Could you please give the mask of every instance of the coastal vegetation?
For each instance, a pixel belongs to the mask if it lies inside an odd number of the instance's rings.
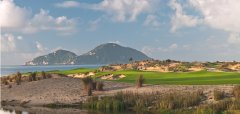
[[[17,85],[20,85],[22,80],[22,74],[19,72],[18,71],[15,77],[15,78]]]
[[[190,71],[188,70],[197,63],[190,63],[186,62],[178,63],[175,67],[171,67],[171,65],[176,63],[176,61],[167,60],[159,62],[166,66],[167,71],[158,71],[144,70],[157,64],[154,63],[148,64],[147,68],[137,67],[135,62],[131,62],[131,64],[115,65],[111,65],[93,69],[87,68],[83,68],[68,70],[42,71],[42,72],[17,73],[11,76],[1,77],[1,83],[6,87],[5,91],[11,91],[20,89],[28,87],[28,85],[32,85],[36,87],[40,87],[42,83],[49,84],[49,82],[54,83],[58,80],[60,85],[54,87],[54,90],[58,88],[68,88],[71,94],[65,93],[62,90],[64,98],[72,100],[72,94],[79,94],[82,98],[78,99],[77,97],[73,98],[78,100],[77,104],[66,104],[59,102],[51,102],[45,106],[56,107],[71,107],[73,106],[78,108],[101,111],[110,113],[131,111],[138,112],[176,114],[206,114],[204,113],[217,114],[228,113],[232,114],[239,112],[240,108],[240,86],[236,85],[240,83],[240,73],[237,71],[221,71],[213,69],[203,69],[199,71]],[[205,63],[204,66],[213,67],[226,67],[219,65],[224,63]],[[215,88],[215,85],[222,85],[225,84],[230,88]],[[204,88],[203,90],[202,85],[208,85],[212,89]],[[164,88],[171,85],[177,88],[166,89]],[[48,95],[55,95],[60,92],[53,93]],[[33,92],[30,94],[38,94],[40,93]],[[25,102],[20,104],[28,103],[30,101],[24,101]],[[74,85],[70,83],[74,81]],[[62,86],[63,82],[66,86]],[[38,98],[42,98],[41,94]],[[29,82],[36,81],[33,83]],[[72,87],[74,87],[72,92]]]
[[[143,75],[141,75],[137,78],[136,83],[136,87],[138,88],[142,87],[144,82],[144,79]]]
[[[224,92],[223,91],[215,90],[214,89],[213,95],[214,93],[214,98],[216,101],[220,100],[224,98]]]
[[[81,79],[83,83],[84,89],[88,96],[91,96],[92,94],[92,90],[103,91],[104,83],[101,81],[97,81],[95,80],[91,77],[85,77]]]
[[[121,112],[125,111],[132,110],[136,112],[145,112],[173,114],[226,114],[224,113],[231,114],[237,114],[238,111],[239,113],[240,107],[240,102],[235,96],[236,100],[232,99],[224,99],[220,100],[215,103],[206,104],[202,103],[203,99],[205,99],[205,97],[202,91],[198,91],[196,92],[190,92],[186,93],[176,92],[164,94],[159,94],[158,92],[146,93],[138,94],[140,93],[130,92],[119,92],[112,96],[107,96],[99,98],[100,97],[92,97],[88,98],[87,102],[83,104],[83,107],[89,109],[98,110],[106,112]]]

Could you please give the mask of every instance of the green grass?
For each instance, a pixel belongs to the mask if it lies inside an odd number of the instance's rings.
[[[240,73],[234,72],[210,72],[206,71],[190,72],[166,72],[168,73],[160,72],[143,71],[133,70],[121,70],[119,71],[97,72],[94,78],[108,74],[112,74],[116,75],[119,74],[123,74],[127,77],[117,80],[112,80],[115,81],[120,82],[135,83],[138,76],[141,74],[144,76],[145,80],[145,84],[162,84],[181,85],[208,85],[227,84],[240,84]],[[67,75],[70,74],[92,72],[97,70],[98,69],[81,68],[77,68],[79,69],[65,70],[61,70],[49,71],[46,73],[58,73]]]
[[[118,74],[122,74],[126,75],[126,77],[115,81],[122,82],[135,83],[136,78],[141,74],[144,76],[146,84],[167,84],[190,85],[203,85],[208,84],[206,85],[225,84],[240,84],[240,73],[232,72],[210,72],[206,71],[192,72],[170,72],[166,73],[158,72],[148,72],[144,71],[128,70],[122,70],[124,71],[108,72],[101,72],[96,75],[99,76],[100,76],[104,74],[111,74],[109,73]]]
[[[79,73],[84,73],[94,71],[97,69],[82,68],[77,68],[79,69],[65,70],[60,70],[48,71],[48,73],[54,73],[65,74],[65,75]]]

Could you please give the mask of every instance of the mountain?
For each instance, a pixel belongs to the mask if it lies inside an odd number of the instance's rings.
[[[76,59],[77,55],[74,53],[69,51],[63,50],[58,50],[54,52],[47,55],[37,57],[32,60],[33,61],[26,62],[26,65],[52,65],[67,64],[74,64],[74,62]]]
[[[124,47],[114,43],[106,43],[108,44],[103,44],[98,46],[92,50],[82,55],[78,56],[72,52],[63,50],[59,50],[54,52],[47,55],[41,56],[38,57],[33,59],[32,61],[26,62],[26,65],[47,65],[66,64],[75,64],[79,65],[84,64],[84,65],[91,64],[107,64],[124,63],[128,63],[130,59],[135,60],[133,61],[140,60],[147,60],[151,59],[143,53],[139,51],[128,47]]]
[[[131,58],[134,60],[145,60],[150,59],[150,58],[141,52],[137,50],[127,47],[123,47],[117,44],[111,43],[106,43],[108,44],[103,44],[99,46],[98,46],[92,50],[85,54],[78,56],[76,60],[76,64],[104,64],[121,63],[128,63],[130,58]]]

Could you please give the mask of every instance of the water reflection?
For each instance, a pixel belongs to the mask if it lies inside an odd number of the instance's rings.
[[[5,107],[4,106],[1,110],[0,108],[0,114],[114,114],[112,113],[117,114],[144,114],[144,113],[128,112],[101,112],[85,110],[70,108],[62,108],[54,109],[42,107],[16,107],[9,106]],[[147,114],[148,114],[150,113],[145,113]]]

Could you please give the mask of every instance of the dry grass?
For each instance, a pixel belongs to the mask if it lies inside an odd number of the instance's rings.
[[[98,82],[100,81],[96,82],[96,90],[99,91],[103,91],[104,83],[102,82]]]
[[[32,72],[34,73],[30,73],[29,78],[29,82],[32,81],[37,81],[37,77],[36,74],[37,76],[36,72]]]
[[[215,89],[213,93],[214,97],[214,100],[218,101],[219,100],[223,99],[224,98],[224,94],[226,94],[222,91],[216,90]]]
[[[238,100],[240,100],[240,86],[235,86],[233,89],[233,93],[234,97]]]
[[[22,76],[20,72],[17,72],[16,76],[15,77],[15,78],[17,85],[20,85],[22,80]]]
[[[201,102],[202,94],[202,92],[184,93],[174,93],[164,94],[162,95],[157,92],[149,93],[145,93],[139,94],[141,93],[127,92],[119,92],[113,96],[106,96],[101,98],[93,97],[89,98],[85,106],[91,109],[101,110],[106,111],[111,111],[120,110],[120,111],[132,109],[136,111],[149,111],[150,109],[157,110],[163,110],[167,109],[171,110],[191,107],[196,106]]]
[[[86,92],[87,90],[87,95],[90,96],[92,95],[92,84],[90,83],[89,82],[87,88]]]
[[[43,71],[42,70],[41,75],[42,79],[46,79],[47,77],[46,73]]]
[[[90,85],[92,89],[92,85],[93,81],[92,77],[86,77],[81,79],[83,83],[84,87],[84,88],[87,92],[87,89]]]
[[[136,83],[136,87],[138,88],[142,87],[144,82],[144,79],[143,75],[141,75],[137,78]]]

